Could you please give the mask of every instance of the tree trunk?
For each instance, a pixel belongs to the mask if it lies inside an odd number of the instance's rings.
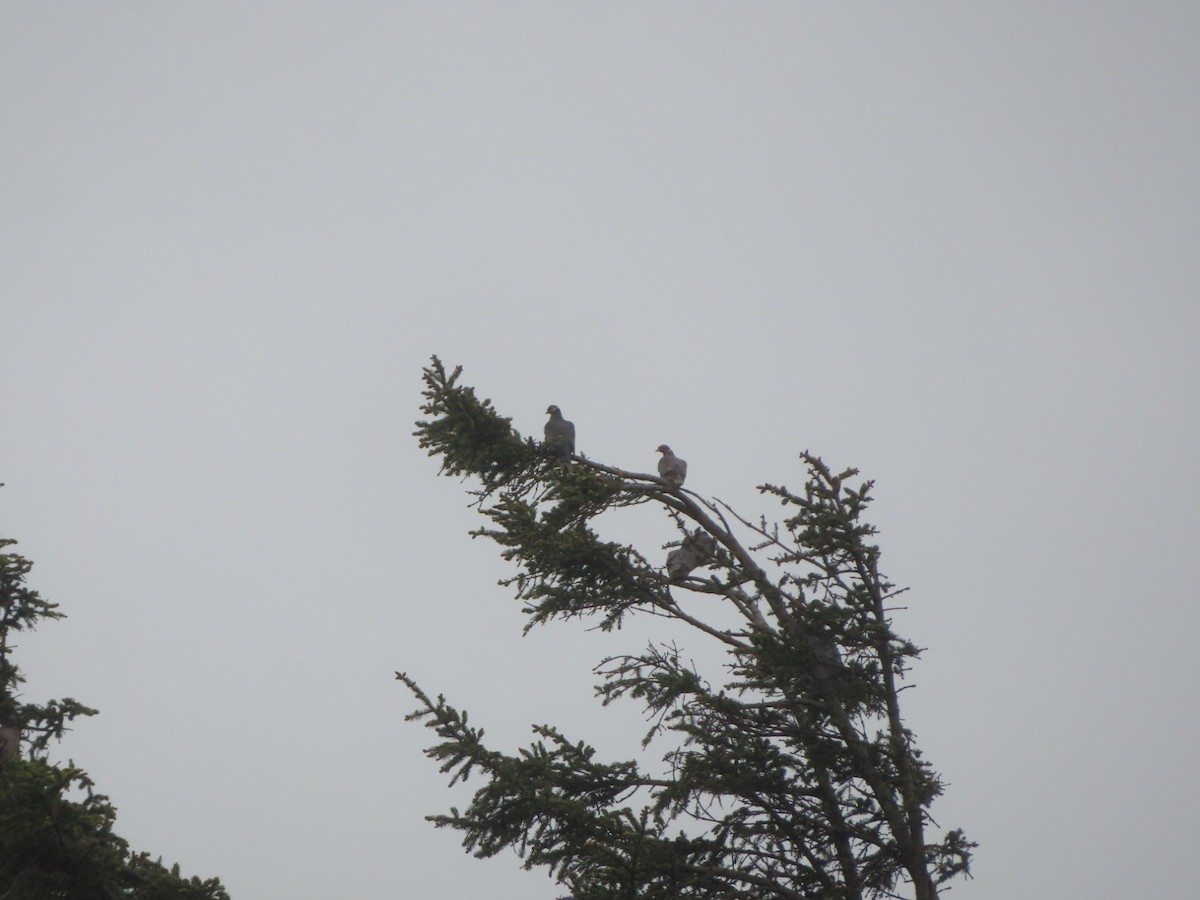
[[[16,725],[0,724],[0,763],[13,759],[19,758],[21,729]]]

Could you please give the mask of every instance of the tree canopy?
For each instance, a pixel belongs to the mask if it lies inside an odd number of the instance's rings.
[[[230,900],[219,879],[183,878],[177,865],[169,868],[148,854],[135,852],[113,830],[117,811],[106,796],[97,792],[86,772],[72,763],[62,766],[49,761],[48,749],[52,741],[61,740],[74,718],[95,715],[96,711],[71,698],[35,703],[21,701],[20,687],[26,679],[13,659],[14,638],[43,622],[64,618],[56,604],[45,600],[25,582],[33,564],[9,549],[17,542],[0,538],[0,900]]]
[[[853,469],[836,471],[810,452],[799,454],[808,476],[800,491],[764,482],[757,490],[785,510],[781,522],[749,517],[670,478],[627,470],[524,438],[498,411],[435,357],[424,371],[423,419],[417,423],[418,445],[440,461],[442,474],[472,481],[470,495],[484,522],[473,534],[493,540],[516,571],[506,582],[523,604],[527,630],[574,619],[606,631],[642,616],[665,617],[724,648],[727,664],[718,672],[701,672],[673,642],[603,658],[595,667],[599,702],[634,701],[652,722],[641,749],[659,748],[661,764],[599,760],[594,749],[548,725],[534,726],[535,741],[512,754],[489,747],[463,711],[426,693],[409,673],[397,673],[419,704],[409,718],[423,722],[439,739],[426,752],[454,782],[482,778],[467,808],[429,817],[436,826],[460,830],[467,850],[485,857],[513,848],[529,868],[544,866],[580,900],[631,898],[756,898],[845,900],[908,896],[930,900],[947,880],[968,873],[972,845],[957,828],[934,839],[929,807],[944,787],[902,718],[899,700],[906,674],[920,650],[893,629],[894,599],[901,591],[880,574],[876,530],[864,520],[872,486]],[[678,536],[663,564],[627,543],[602,539],[593,526],[609,510],[644,505],[671,519]],[[698,595],[722,603],[723,615],[702,615],[689,599]]]

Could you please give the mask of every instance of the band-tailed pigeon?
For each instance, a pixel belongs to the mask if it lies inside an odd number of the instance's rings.
[[[568,459],[575,451],[575,427],[573,423],[564,419],[560,409],[555,405],[550,405],[547,409],[550,418],[544,426],[544,443],[546,448],[562,459]]]
[[[672,550],[668,555],[666,561],[666,568],[669,578],[676,582],[681,581],[689,575],[692,569],[696,567],[698,561],[691,550],[682,547]]]
[[[680,547],[668,554],[666,561],[666,568],[671,581],[678,582],[687,577],[694,568],[710,563],[716,555],[718,547],[716,539],[699,529],[692,533],[687,535],[683,540]]]
[[[668,445],[662,444],[656,450],[664,454],[658,463],[658,471],[661,478],[676,487],[681,486],[686,478],[687,468],[686,461],[676,456]]]
[[[704,532],[701,528],[697,528],[694,532],[683,540],[682,546],[690,550],[703,562],[711,561],[716,555],[719,546],[715,537]]]

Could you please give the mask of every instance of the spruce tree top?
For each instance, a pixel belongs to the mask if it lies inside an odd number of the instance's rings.
[[[544,866],[580,900],[627,898],[830,898],[937,897],[938,885],[969,870],[971,844],[955,829],[932,842],[929,807],[943,788],[900,715],[899,692],[919,648],[894,632],[891,607],[899,590],[880,574],[874,528],[863,520],[872,485],[852,469],[835,472],[813,453],[800,453],[808,478],[799,492],[764,482],[758,490],[784,507],[783,520],[751,519],[675,478],[630,471],[527,438],[435,357],[424,371],[425,401],[416,433],[420,446],[440,461],[442,473],[475,482],[470,494],[485,523],[471,534],[494,540],[516,571],[506,582],[523,604],[527,628],[578,618],[606,631],[643,615],[669,618],[722,645],[729,657],[723,672],[701,673],[673,643],[614,655],[596,665],[597,693],[604,705],[624,697],[642,705],[652,724],[642,746],[661,748],[662,764],[650,772],[634,761],[600,762],[586,743],[572,741],[550,725],[535,726],[536,742],[512,756],[487,747],[465,713],[427,695],[407,673],[396,673],[419,700],[411,719],[423,720],[441,739],[426,752],[454,782],[478,775],[484,780],[467,809],[429,817],[437,826],[461,830],[466,849],[482,857],[515,848],[528,868]],[[665,558],[599,537],[591,525],[609,509],[633,506],[657,509],[673,521],[680,537]],[[697,595],[725,604],[735,615],[706,616],[688,599]]]

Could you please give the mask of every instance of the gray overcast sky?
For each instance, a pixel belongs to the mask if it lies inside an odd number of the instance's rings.
[[[885,572],[912,589],[897,628],[926,648],[906,709],[926,754],[951,784],[934,815],[981,842],[974,880],[954,889],[955,899],[1192,897],[1197,785],[1197,474],[1200,7],[1192,3],[614,3],[0,2],[0,387],[0,531],[36,562],[32,584],[70,616],[23,641],[30,700],[70,694],[102,709],[61,745],[119,805],[118,832],[190,873],[222,876],[236,900],[554,898],[560,891],[507,856],[480,863],[421,820],[454,799],[420,749],[430,742],[391,672],[400,668],[467,709],[504,750],[528,741],[530,722],[555,722],[612,758],[634,756],[643,727],[634,710],[595,709],[590,664],[645,640],[641,630],[602,636],[559,628],[521,639],[519,605],[494,582],[508,571],[478,540],[460,488],[414,446],[421,366],[436,352],[531,434],[552,401],[577,423],[581,451],[621,466],[649,469],[663,440],[690,461],[689,486],[758,514],[757,482],[800,483],[799,449],[874,477]],[[630,514],[612,527],[650,550],[669,537],[666,523]]]

